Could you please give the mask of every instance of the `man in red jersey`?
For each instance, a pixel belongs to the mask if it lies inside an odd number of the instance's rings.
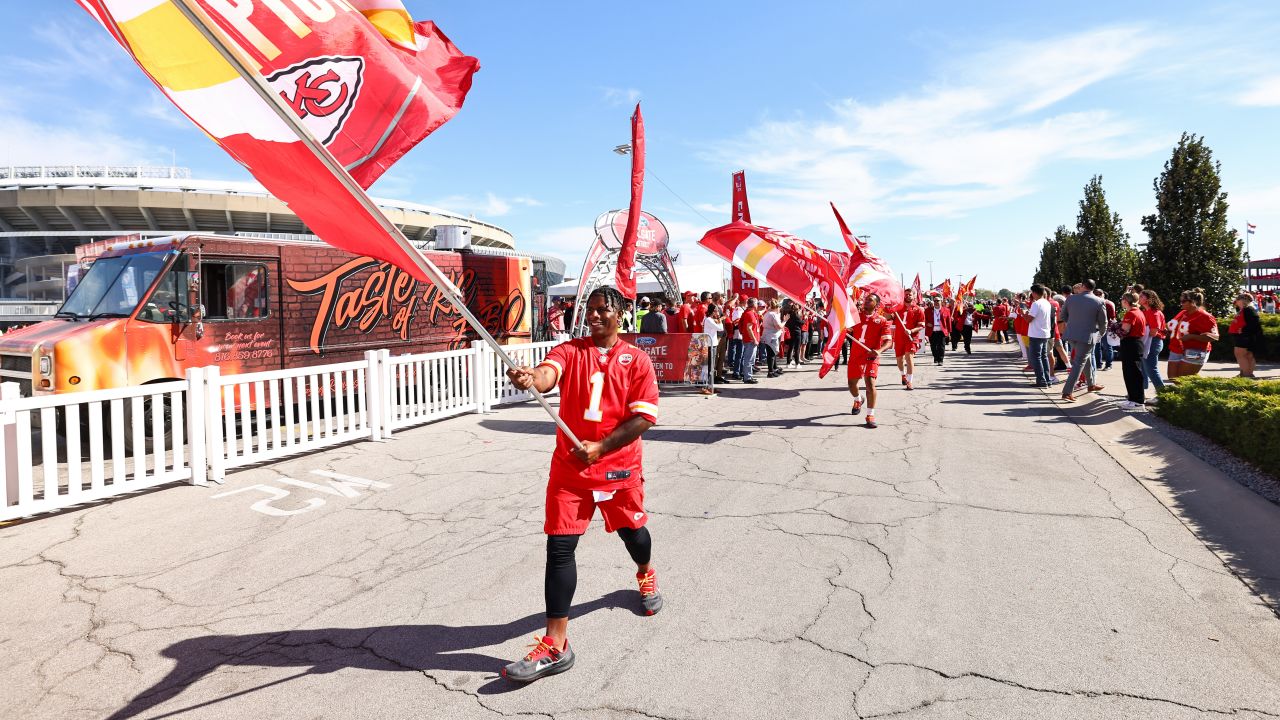
[[[636,565],[641,607],[650,616],[663,607],[651,561],[651,543],[644,504],[641,435],[656,423],[658,388],[655,372],[648,354],[617,337],[626,300],[615,288],[603,287],[592,292],[583,309],[590,335],[555,346],[536,368],[523,367],[506,373],[514,386],[520,389],[537,388],[541,393],[560,386],[559,416],[584,445],[579,449],[559,430],[552,458],[546,498],[544,530],[547,536],[547,562],[545,578],[546,632],[532,652],[502,669],[503,676],[520,683],[569,670],[575,659],[567,641],[568,615],[577,581],[575,554],[577,544],[598,507],[604,520],[606,533],[617,531]]]
[[[690,291],[684,291],[682,298],[683,302],[679,307],[677,311],[677,316],[678,320],[677,327],[670,332],[691,332],[690,328],[692,325],[695,312],[693,307],[694,297],[694,293]]]
[[[876,429],[875,410],[877,396],[875,380],[878,375],[879,353],[886,349],[892,341],[891,324],[878,312],[880,297],[874,293],[868,293],[864,298],[861,310],[861,321],[848,331],[853,341],[848,366],[848,388],[854,398],[851,414],[859,415],[863,406],[863,400],[859,391],[859,382],[864,379],[867,387],[867,406],[866,427]]]
[[[922,335],[925,325],[925,312],[917,303],[913,288],[904,289],[904,311],[895,315],[893,337],[897,367],[901,374],[901,382],[907,390],[913,390],[914,356],[922,344]]]

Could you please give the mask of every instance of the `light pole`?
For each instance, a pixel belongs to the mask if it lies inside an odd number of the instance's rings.
[[[926,261],[929,266],[929,279],[930,277],[929,283],[931,290],[934,286],[933,277],[933,270],[932,266],[934,262],[933,260],[928,260]]]

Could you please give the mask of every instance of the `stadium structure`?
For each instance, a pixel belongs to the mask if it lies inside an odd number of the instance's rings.
[[[284,239],[317,239],[290,209],[255,183],[193,179],[187,167],[87,166],[0,166],[0,325],[38,321],[52,315],[65,297],[68,271],[75,262],[74,248],[84,243],[119,236],[155,237],[188,232],[212,233]],[[411,239],[427,249],[436,248],[438,229],[447,228],[447,249],[459,249],[453,238],[469,234],[469,249],[484,253],[517,254],[544,261],[547,277],[538,279],[544,288],[563,280],[565,264],[557,258],[516,251],[514,236],[503,228],[452,212],[411,202],[373,198],[386,214]]]

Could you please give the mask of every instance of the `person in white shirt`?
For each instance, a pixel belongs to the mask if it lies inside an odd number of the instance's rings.
[[[1033,301],[1028,312],[1030,320],[1028,327],[1029,351],[1029,360],[1036,377],[1035,387],[1050,387],[1050,375],[1048,359],[1048,345],[1053,335],[1052,329],[1053,309],[1046,297],[1048,290],[1038,283],[1032,286],[1031,295]]]
[[[719,334],[724,331],[724,327],[723,323],[720,319],[720,312],[719,307],[714,304],[709,304],[703,322],[703,332],[710,335],[713,354],[718,345]]]

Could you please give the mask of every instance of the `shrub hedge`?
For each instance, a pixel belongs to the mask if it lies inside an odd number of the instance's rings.
[[[1192,376],[1182,378],[1159,394],[1159,403],[1156,414],[1174,424],[1204,435],[1275,476],[1280,477],[1280,380],[1256,381],[1245,379],[1224,379]]]
[[[1264,334],[1264,348],[1255,352],[1256,358],[1261,361],[1280,361],[1280,314],[1262,314],[1261,318]],[[1234,362],[1234,347],[1228,329],[1234,317],[1234,315],[1218,319],[1220,341],[1213,343],[1213,348],[1211,352],[1211,359],[1217,361]]]

